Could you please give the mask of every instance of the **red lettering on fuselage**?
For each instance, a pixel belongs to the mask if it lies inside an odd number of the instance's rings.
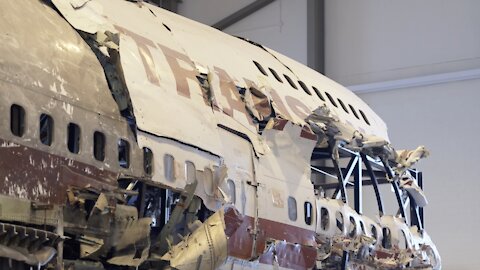
[[[198,84],[198,81],[196,77],[199,73],[198,72],[193,65],[193,61],[186,55],[177,51],[171,49],[158,43],[159,48],[161,49],[167,60],[170,67],[175,78],[176,83],[177,87],[177,93],[185,97],[190,98],[190,91],[188,83],[188,79],[194,81],[194,83]],[[180,64],[182,61],[183,65]]]
[[[198,72],[194,66],[192,60],[185,54],[172,49],[161,44],[156,44],[151,40],[139,35],[119,26],[115,26],[120,32],[131,37],[137,45],[140,56],[148,79],[153,85],[160,86],[160,81],[150,49],[160,49],[164,55],[172,72],[175,79],[177,93],[184,97],[191,98],[189,83],[190,81],[199,85],[198,89],[202,89],[197,79]],[[227,104],[221,104],[225,114],[234,117],[233,111],[236,111],[244,115],[250,124],[254,124],[251,116],[247,110],[235,83],[231,76],[223,69],[219,67],[214,67],[214,71],[219,79],[221,95],[227,100]],[[291,96],[285,96],[286,106],[281,97],[275,89],[270,89],[270,95],[278,113],[288,119],[292,119],[289,109],[302,120],[306,118],[312,111],[298,99]],[[246,83],[249,87],[257,87],[255,83],[249,79],[243,78]],[[202,92],[206,105],[209,105],[208,101],[208,94]]]
[[[150,52],[149,48],[156,48],[156,47],[153,41],[117,25],[114,26],[122,33],[126,35],[131,37],[137,45],[140,56],[149,82],[157,86],[160,86],[160,81],[156,71],[155,64],[153,60],[152,54]]]
[[[246,116],[250,124],[253,124],[253,119],[247,111],[245,105],[234,81],[228,74],[226,71],[218,67],[214,68],[216,74],[219,78],[220,84],[220,88],[222,95],[227,99],[228,107],[224,106],[227,104],[221,104],[223,108],[223,112],[229,116],[233,117],[233,112],[234,110],[239,112]]]

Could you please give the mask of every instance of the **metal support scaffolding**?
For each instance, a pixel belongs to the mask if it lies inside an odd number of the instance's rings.
[[[353,189],[353,196],[354,208],[357,213],[363,215],[363,190],[364,186],[372,185],[375,195],[380,218],[385,215],[384,203],[379,186],[382,184],[387,184],[392,186],[398,206],[398,213],[392,215],[401,215],[404,219],[406,225],[411,226],[417,226],[419,230],[423,230],[423,209],[417,205],[413,196],[405,189],[401,188],[400,175],[394,171],[388,161],[377,157],[371,157],[364,153],[346,149],[339,145],[337,150],[331,141],[328,148],[318,148],[313,151],[312,156],[312,173],[318,175],[311,178],[312,182],[320,195],[322,191],[328,196],[334,199],[341,200],[347,204],[351,193],[347,193],[347,189]],[[391,231],[386,227],[381,229],[384,236],[382,239],[382,246],[388,249],[392,247],[390,237]],[[340,269],[349,269],[349,258],[354,254],[344,250],[342,254]],[[422,173],[414,169],[409,169],[410,174],[416,181],[421,189],[423,190]],[[407,207],[409,207],[410,216],[407,216]]]
[[[405,204],[402,197],[401,196],[401,192],[399,186],[398,179],[394,177],[391,168],[388,163],[389,162],[382,159],[382,163],[389,179],[391,180],[391,183],[395,193],[398,205],[399,205],[399,210],[401,215],[405,220],[408,225],[407,217],[405,209]]]
[[[357,156],[358,161],[354,169],[354,203],[355,209],[357,213],[362,214],[363,212],[363,207],[362,203],[363,193],[362,168],[362,164],[361,160]]]
[[[406,223],[421,229],[423,228],[423,209],[416,204],[413,198],[409,197],[402,193],[400,186],[399,177],[394,175],[393,171],[388,162],[376,160],[363,153],[359,153],[340,147],[339,149],[340,157],[338,161],[334,159],[332,153],[332,149],[317,149],[312,156],[314,159],[318,157],[322,160],[331,160],[331,165],[312,166],[312,172],[318,174],[335,179],[335,182],[324,180],[314,182],[315,186],[325,191],[335,189],[331,197],[334,199],[341,199],[343,202],[348,203],[348,199],[347,189],[354,188],[354,209],[361,215],[363,211],[363,186],[372,186],[374,190],[380,218],[385,214],[384,204],[379,187],[382,184],[388,184],[392,185],[399,208],[398,213],[405,219]],[[409,170],[412,175],[417,181],[419,186],[422,188],[422,173],[415,170]],[[340,164],[345,164],[347,157],[350,160],[346,166]],[[407,215],[407,207],[409,207],[410,216]]]

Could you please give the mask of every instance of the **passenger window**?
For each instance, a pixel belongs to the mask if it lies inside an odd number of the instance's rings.
[[[359,221],[361,230],[363,235],[366,235],[365,225],[364,225],[363,221],[359,220],[361,221]]]
[[[270,71],[273,75],[277,81],[283,83],[283,81],[276,71],[271,68],[269,68]]]
[[[370,125],[370,123],[368,119],[362,110],[359,110],[359,111],[363,118],[365,122],[369,125]]]
[[[336,107],[338,107],[337,103],[335,101],[331,95],[327,92],[325,92],[325,93],[327,97],[333,106],[334,105]]]
[[[79,126],[78,125],[73,123],[69,123],[67,132],[68,134],[68,148],[71,153],[78,154],[80,149],[80,135],[81,131]]]
[[[95,133],[94,131],[94,136],[93,151],[95,159],[99,161],[104,161],[105,159],[105,150],[106,140],[105,135],[101,132],[96,131]]]
[[[305,92],[309,95],[312,95],[311,91],[310,91],[303,81],[298,81],[298,83],[299,83],[301,87],[304,91]]]
[[[354,115],[357,119],[360,119],[356,111],[352,105],[350,103],[349,105],[350,109]]]
[[[227,183],[229,191],[230,199],[231,197],[231,201],[234,205],[236,202],[236,190],[234,181],[228,178]]]
[[[213,173],[211,169],[209,168],[205,168],[204,172],[205,178],[204,185],[204,189],[207,195],[210,196],[214,196],[215,192],[215,188],[214,184]]]
[[[143,147],[143,165],[145,174],[151,176],[153,173],[153,157],[154,159],[153,153],[151,149],[146,147]]]
[[[297,219],[297,204],[295,198],[291,197],[288,197],[288,215],[290,220],[292,221],[296,221]]]
[[[121,139],[118,142],[118,159],[120,167],[125,168],[129,168],[130,164],[130,146],[128,141]]]
[[[289,76],[284,74],[284,76],[288,82],[291,86],[292,87],[295,89],[298,89],[294,82],[292,80]]]
[[[376,227],[373,225],[371,225],[371,236],[376,240],[378,239],[378,235]]]
[[[323,207],[321,209],[321,229],[325,231],[327,231],[329,228],[329,213],[327,209]]]
[[[304,205],[304,216],[305,222],[307,225],[311,225],[312,224],[313,216],[313,207],[311,203],[309,202],[305,202]]]
[[[349,219],[350,222],[348,230],[349,234],[350,237],[354,237],[356,234],[356,222],[355,220],[351,215]]]
[[[10,113],[10,126],[12,134],[19,137],[22,137],[24,133],[25,125],[25,110],[21,106],[14,104],[11,106]]]
[[[383,233],[383,237],[382,246],[387,249],[390,249],[392,247],[391,244],[391,234],[390,229],[385,227],[385,228],[382,229]]]
[[[323,101],[325,101],[324,97],[323,96],[320,91],[320,89],[319,91],[316,87],[312,86],[312,87],[314,90],[317,96]]]
[[[40,136],[40,140],[42,144],[50,146],[52,144],[53,138],[54,123],[52,117],[46,114],[41,114],[40,119],[40,128],[39,132]]]
[[[337,98],[337,99],[339,102],[343,110],[348,114],[349,112],[347,108],[341,99]]]
[[[343,234],[344,225],[343,214],[337,211],[336,214],[336,234]]]
[[[185,166],[185,170],[187,183],[194,183],[196,180],[196,169],[194,163],[189,161],[186,161]]]
[[[263,75],[268,76],[267,72],[265,70],[258,62],[254,61],[253,62],[257,68]]]
[[[399,247],[401,249],[407,249],[408,247],[406,236],[404,231],[402,230],[400,230],[401,234],[400,232]]]
[[[175,180],[174,165],[174,158],[173,156],[169,154],[165,154],[164,157],[164,175],[166,179],[170,181],[174,181]]]

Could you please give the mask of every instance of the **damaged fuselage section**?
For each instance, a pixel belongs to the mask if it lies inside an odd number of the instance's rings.
[[[0,269],[13,269],[123,270],[130,269],[441,269],[440,255],[423,226],[423,209],[428,202],[422,188],[421,173],[411,167],[429,153],[423,146],[411,151],[395,151],[389,142],[385,124],[364,102],[340,85],[288,58],[256,43],[232,37],[141,1],[107,0],[22,0],[18,2],[3,1],[0,6],[0,115],[0,153]],[[365,184],[374,187],[378,215],[375,220],[362,214],[362,188]],[[391,185],[399,208],[393,215],[386,215],[379,186],[383,184]]]

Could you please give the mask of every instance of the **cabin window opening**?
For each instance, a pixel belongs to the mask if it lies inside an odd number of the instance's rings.
[[[267,72],[265,70],[258,62],[254,61],[253,62],[257,68],[263,75],[268,76]]]
[[[377,228],[373,225],[371,225],[371,235],[376,241],[378,238]]]
[[[349,105],[350,109],[356,118],[360,120],[360,118],[354,107],[350,104]]]
[[[333,98],[328,92],[325,92],[325,93],[327,97],[331,103],[333,105],[338,108],[338,106],[334,99]]]
[[[321,224],[321,228],[323,231],[327,231],[329,228],[330,219],[328,210],[326,208],[322,207],[320,212],[321,216],[320,219]]]
[[[234,204],[236,203],[236,189],[234,181],[230,179],[228,179],[227,182],[228,189],[231,203]]]
[[[344,224],[343,215],[338,210],[336,213],[336,234],[341,234],[343,235]]]
[[[294,82],[293,81],[288,75],[284,74],[285,79],[286,79],[291,86],[292,87],[295,89],[298,89]]]
[[[71,153],[78,154],[80,150],[80,136],[81,132],[80,128],[77,124],[73,123],[69,123],[67,132],[68,134],[68,148]]]
[[[170,27],[167,25],[163,23],[162,24],[170,33],[172,31]]]
[[[121,140],[118,140],[118,159],[120,167],[127,169],[130,165],[130,147],[129,142],[123,139],[119,139]]]
[[[153,153],[151,149],[147,147],[143,147],[143,163],[144,171],[146,175],[150,176],[153,174],[154,164],[154,157]]]
[[[325,101],[324,97],[323,96],[320,91],[321,90],[319,90],[314,86],[312,86],[313,89],[318,97],[323,101]]]
[[[366,235],[365,225],[364,225],[363,221],[360,220],[359,222],[360,224],[360,228],[362,232],[363,235]]]
[[[311,91],[309,90],[306,84],[302,81],[298,81],[298,82],[303,90],[305,90],[303,91],[309,95],[312,95]]]
[[[175,174],[174,167],[175,161],[173,156],[169,154],[166,154],[165,153],[163,163],[164,161],[164,175],[167,181],[174,181],[175,179]]]
[[[290,196],[288,198],[288,215],[290,220],[292,221],[296,221],[297,219],[297,206],[296,199]]]
[[[341,99],[337,98],[337,99],[341,106],[344,111],[348,114],[349,114],[349,112],[347,108]]]
[[[387,249],[390,249],[392,247],[391,242],[391,234],[390,229],[385,227],[385,228],[382,229],[383,233],[383,235],[382,246]]]
[[[212,169],[209,168],[205,168],[204,173],[204,187],[205,193],[209,196],[214,196],[215,194],[215,188]]]
[[[40,128],[39,132],[40,138],[41,143],[48,146],[51,146],[53,139],[54,122],[52,117],[49,115],[45,114],[41,114],[40,117]]]
[[[105,159],[105,152],[106,138],[104,134],[102,132],[96,131],[95,133],[94,131],[94,136],[93,151],[95,159],[99,161],[104,161]]]
[[[194,183],[196,180],[196,169],[194,163],[190,161],[186,161],[185,164],[185,171],[186,179],[188,184]]]
[[[278,82],[283,83],[283,81],[276,71],[274,69],[270,68],[269,69],[270,71],[275,78]]]
[[[404,231],[402,230],[400,230],[401,234],[400,232],[399,243],[399,248],[402,249],[406,249],[408,248],[406,236]]]
[[[362,110],[359,110],[359,111],[363,118],[365,122],[369,125],[370,125],[370,123],[368,119]]]
[[[311,203],[309,202],[305,202],[304,205],[304,216],[305,222],[307,225],[311,225],[312,224],[313,216],[313,207]]]
[[[10,109],[10,126],[12,134],[18,137],[22,137],[24,135],[25,125],[25,112],[24,108],[16,104],[13,104]]]
[[[354,237],[357,233],[356,234],[357,227],[355,219],[354,219],[351,215],[349,219],[350,223],[349,221],[349,226],[348,230],[349,234],[350,237]]]

